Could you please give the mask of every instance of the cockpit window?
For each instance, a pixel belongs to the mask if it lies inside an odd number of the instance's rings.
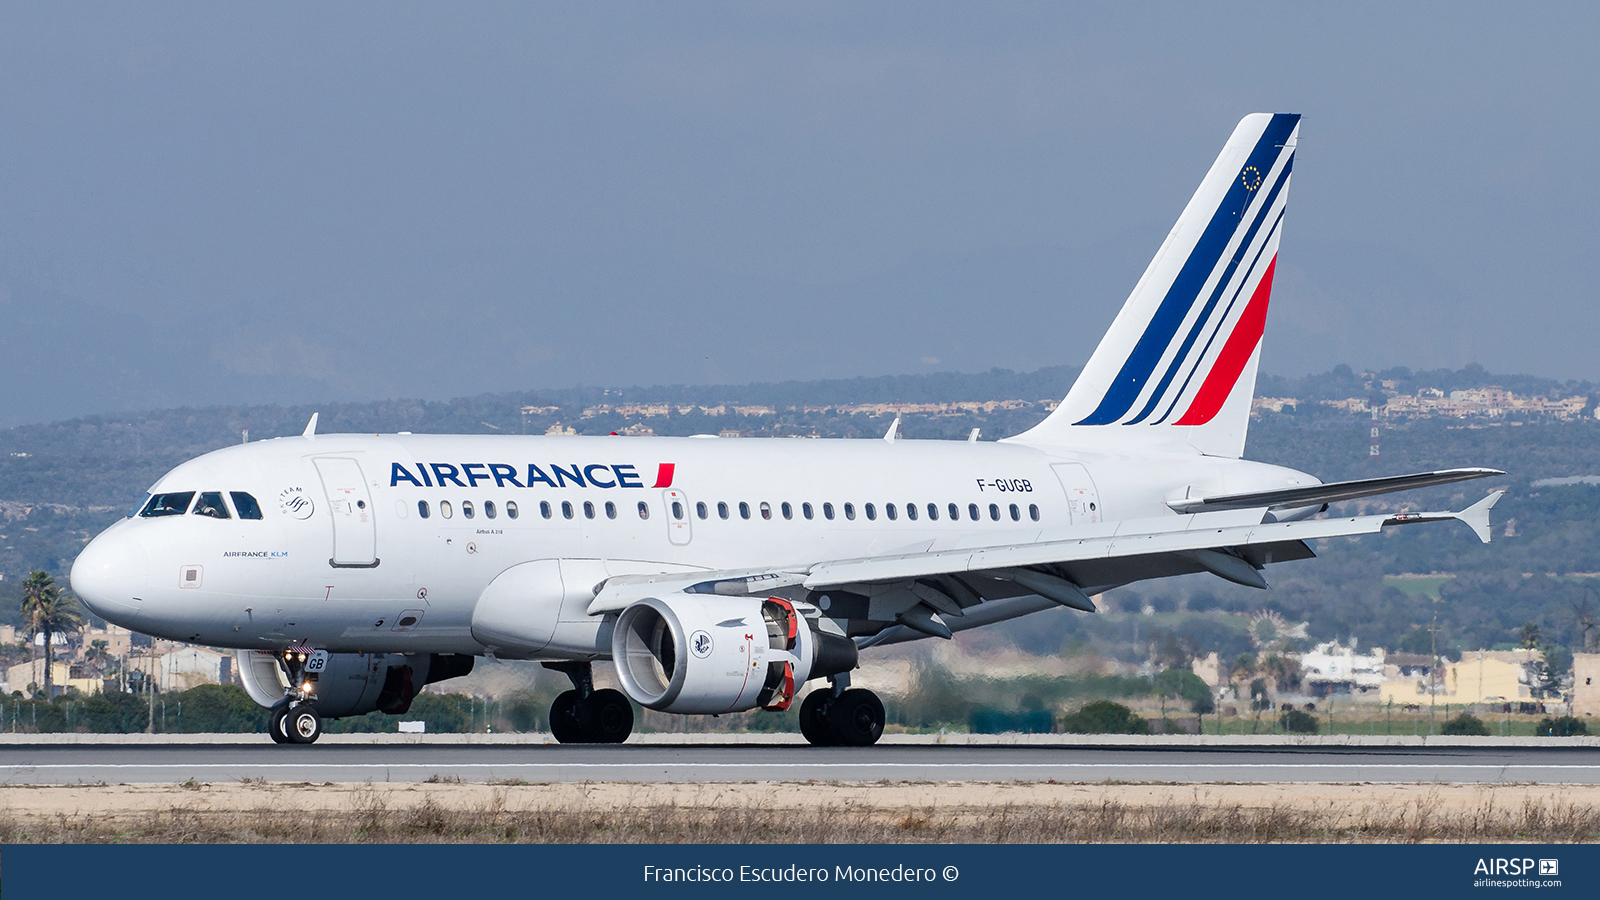
[[[230,519],[231,515],[224,503],[221,492],[202,492],[193,510],[193,515],[201,515],[221,519]]]
[[[258,520],[263,519],[263,513],[256,499],[250,493],[235,491],[229,494],[240,519],[251,519]]]
[[[136,516],[144,508],[151,498],[151,495],[147,493],[144,498],[137,503],[126,515],[130,518]]]
[[[196,492],[184,492],[162,493],[153,495],[140,514],[141,517],[158,517],[183,515],[187,510]]]

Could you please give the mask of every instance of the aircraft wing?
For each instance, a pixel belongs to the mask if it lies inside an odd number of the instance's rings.
[[[1163,517],[1040,533],[1035,541],[977,545],[969,534],[964,545],[938,546],[936,542],[910,552],[776,568],[619,576],[605,580],[586,610],[592,615],[616,611],[640,599],[670,591],[740,596],[798,586],[814,591],[838,589],[899,597],[882,603],[910,606],[923,603],[930,611],[958,617],[989,599],[1038,596],[1059,604],[1094,612],[1085,588],[1171,574],[1206,571],[1243,585],[1266,587],[1258,569],[1268,563],[1310,557],[1305,540],[1375,533],[1392,526],[1455,520],[1466,522],[1484,543],[1490,540],[1489,512],[1504,492],[1496,491],[1464,510],[1269,522],[1264,507]],[[929,634],[949,630],[937,622]],[[898,621],[902,612],[893,612],[886,621]]]
[[[1257,508],[1278,509],[1305,507],[1505,474],[1502,470],[1475,467],[1311,485],[1267,491],[1213,496],[1170,501],[1167,506],[1180,513],[1200,513],[1208,511]]]

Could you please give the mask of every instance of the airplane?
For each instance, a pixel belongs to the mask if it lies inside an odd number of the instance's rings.
[[[995,442],[902,440],[898,417],[882,440],[764,440],[694,437],[318,434],[315,414],[302,434],[219,449],[179,465],[154,483],[143,502],[85,546],[71,569],[71,587],[95,615],[147,635],[238,650],[238,676],[251,697],[269,710],[269,735],[281,745],[316,742],[325,720],[379,711],[400,716],[424,686],[470,673],[477,658],[539,661],[572,681],[550,708],[550,730],[560,743],[621,743],[633,731],[634,707],[696,715],[787,709],[813,680],[797,716],[812,745],[871,746],[883,733],[885,709],[874,692],[849,686],[863,650],[938,637],[1058,607],[1094,614],[1094,594],[1140,581],[1199,572],[1264,589],[1266,566],[1314,557],[1307,541],[1438,521],[1463,520],[1486,543],[1498,490],[1460,511],[1322,517],[1331,503],[1503,474],[1491,468],[1464,468],[1325,484],[1306,472],[1242,459],[1300,120],[1297,114],[1251,114],[1240,121],[1062,403],[1034,428]],[[611,661],[621,690],[595,688],[594,662]]]

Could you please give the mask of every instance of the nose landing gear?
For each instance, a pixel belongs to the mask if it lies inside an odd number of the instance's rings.
[[[832,678],[830,688],[811,691],[799,710],[800,729],[808,742],[815,746],[871,746],[881,737],[886,718],[882,703],[873,692],[863,689],[848,689],[848,676],[843,675]]]
[[[309,689],[313,684],[306,671],[306,662],[311,655],[308,648],[300,647],[284,651],[279,658],[280,664],[288,676],[290,685],[286,690],[286,697],[269,709],[268,732],[273,741],[280,744],[314,744],[322,734],[322,724],[319,715],[312,704],[317,695]]]
[[[635,714],[625,694],[613,689],[594,690],[591,662],[564,661],[543,663],[544,667],[566,674],[573,683],[573,689],[560,694],[550,708],[551,733],[559,743],[596,743],[621,744],[631,735]]]

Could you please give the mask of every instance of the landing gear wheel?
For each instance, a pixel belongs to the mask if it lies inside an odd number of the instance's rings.
[[[283,721],[283,729],[291,743],[306,744],[315,743],[323,731],[320,717],[313,707],[306,705],[300,705],[289,710]]]
[[[577,712],[578,723],[586,741],[595,743],[616,744],[623,743],[631,733],[634,722],[633,710],[627,698],[622,692],[612,689],[605,689],[594,692],[580,703]]]
[[[882,703],[873,692],[862,689],[845,690],[827,709],[827,719],[839,744],[846,746],[871,746],[881,737],[886,717]]]
[[[285,719],[289,710],[286,703],[272,706],[269,710],[268,728],[269,734],[275,744],[283,744],[292,742],[284,729]]]
[[[839,743],[832,730],[828,720],[828,706],[834,700],[831,688],[821,687],[811,692],[802,703],[798,715],[802,735],[812,746],[834,746]]]
[[[553,737],[561,744],[587,742],[578,717],[578,708],[582,700],[581,694],[576,690],[569,690],[559,695],[552,704],[550,711],[550,729]]]

